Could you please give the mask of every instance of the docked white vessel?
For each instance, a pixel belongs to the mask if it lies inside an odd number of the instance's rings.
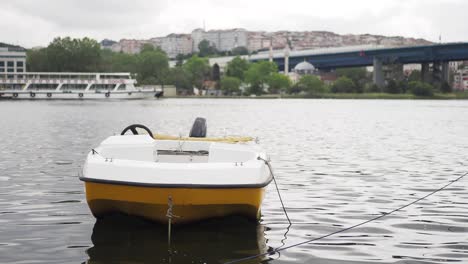
[[[159,97],[163,95],[163,91],[149,88],[145,88],[135,87],[136,80],[131,77],[130,73],[77,73],[55,72],[10,72],[6,73],[0,73],[0,98],[23,99],[138,99]]]

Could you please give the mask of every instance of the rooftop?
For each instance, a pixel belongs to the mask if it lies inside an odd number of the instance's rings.
[[[9,52],[10,51],[17,51],[22,52],[26,51],[26,49],[20,46],[13,45],[5,43],[0,42],[0,48],[7,48]]]

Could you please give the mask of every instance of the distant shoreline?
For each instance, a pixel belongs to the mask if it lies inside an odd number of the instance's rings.
[[[377,93],[336,93],[314,94],[288,95],[272,94],[268,94],[257,96],[164,96],[158,99],[232,99],[307,99],[322,99],[365,100],[468,100],[468,92],[462,92],[458,93],[449,93],[445,94],[441,93],[437,93],[432,96],[425,97],[421,96],[416,96],[412,94],[399,94]],[[0,101],[52,101],[47,99],[17,99],[6,97],[0,97]],[[116,100],[126,100],[124,99],[113,99]],[[71,101],[75,99],[67,99]]]
[[[412,94],[399,94],[377,93],[328,93],[324,94],[316,94],[312,95],[308,94],[302,95],[288,95],[270,94],[258,96],[165,96],[162,98],[168,98],[175,99],[173,98],[194,99],[365,99],[370,100],[368,99],[383,100],[381,99],[389,100],[387,99],[396,100],[468,100],[468,93],[450,93],[446,94],[438,93],[428,97],[416,96]]]

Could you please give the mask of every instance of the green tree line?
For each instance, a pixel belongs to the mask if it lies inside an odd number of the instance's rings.
[[[244,94],[281,93],[311,95],[317,95],[329,93],[378,93],[401,94],[409,93],[419,96],[432,96],[436,93],[448,93],[452,92],[450,85],[446,82],[432,84],[421,81],[421,72],[416,70],[400,81],[388,80],[385,86],[380,88],[373,84],[372,79],[372,73],[368,72],[364,67],[336,69],[335,74],[337,78],[334,82],[324,83],[320,78],[314,75],[304,75],[300,77],[298,81],[293,84],[289,78],[282,74],[278,73],[275,63],[264,61],[252,63],[237,57],[228,63],[225,75],[221,80],[221,89],[227,94],[241,94],[239,87],[244,86]]]

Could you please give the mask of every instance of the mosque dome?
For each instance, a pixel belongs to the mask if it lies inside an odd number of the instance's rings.
[[[315,71],[315,67],[310,63],[306,61],[304,61],[299,63],[294,67],[294,71],[298,73],[309,74],[314,72]]]

